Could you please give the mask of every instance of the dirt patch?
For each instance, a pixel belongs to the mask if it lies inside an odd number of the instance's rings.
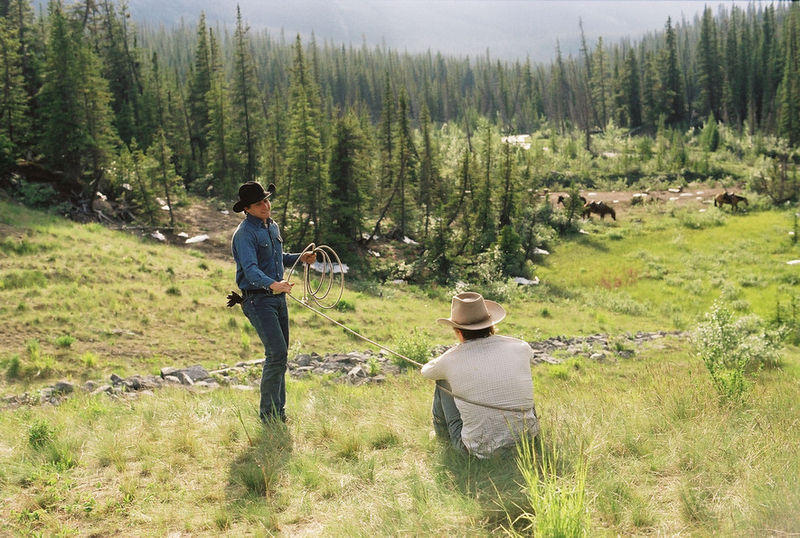
[[[7,238],[16,239],[20,239],[24,237],[26,232],[25,228],[14,227],[0,223],[0,240],[3,240]]]
[[[589,202],[598,202],[602,201],[613,207],[616,205],[620,206],[631,205],[631,202],[636,194],[647,194],[647,203],[670,203],[681,206],[692,205],[706,205],[714,203],[714,197],[726,190],[718,187],[706,187],[701,185],[677,189],[658,191],[581,191],[581,195]],[[554,205],[558,202],[558,197],[567,194],[566,192],[551,192],[546,195],[550,198],[550,202]]]
[[[679,206],[704,205],[712,204],[715,196],[727,190],[723,188],[713,188],[700,185],[694,185],[683,189],[640,191],[595,191],[587,190],[581,191],[581,195],[586,198],[587,202],[596,201],[602,201],[611,206],[630,206],[636,194],[647,194],[646,203],[671,203]],[[567,194],[566,192],[551,192],[547,194],[552,205],[556,205],[559,196]]]

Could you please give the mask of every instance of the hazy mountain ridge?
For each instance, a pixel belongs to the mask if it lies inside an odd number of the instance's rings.
[[[612,41],[628,36],[635,38],[647,32],[662,29],[668,15],[679,21],[682,16],[691,21],[706,3],[681,1],[645,2],[619,1],[570,2],[558,1],[524,2],[504,0],[494,2],[449,0],[434,2],[406,0],[383,2],[296,0],[288,4],[274,0],[240,0],[243,17],[253,29],[266,29],[278,35],[282,30],[289,38],[297,33],[308,37],[313,32],[319,40],[358,45],[365,41],[370,45],[385,43],[388,47],[413,52],[432,50],[448,54],[469,55],[485,54],[487,47],[493,57],[522,58],[528,56],[535,61],[547,61],[553,57],[557,41],[566,55],[579,50],[579,20],[583,21],[587,40],[594,43],[599,36]],[[232,24],[235,20],[236,2],[177,0],[167,3],[156,0],[129,0],[129,8],[134,19],[140,23],[172,25],[182,23],[193,24],[204,11],[210,23]]]

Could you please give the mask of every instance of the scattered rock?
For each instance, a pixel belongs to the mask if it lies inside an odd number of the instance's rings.
[[[68,382],[64,381],[60,381],[52,387],[54,395],[60,395],[72,393],[75,389],[74,385]]]
[[[209,236],[206,234],[202,234],[200,235],[194,236],[185,240],[186,245],[187,244],[192,244],[196,243],[203,242],[209,239]]]
[[[163,367],[159,376],[149,375],[135,375],[125,379],[115,373],[110,376],[110,384],[100,384],[94,381],[88,381],[81,387],[91,394],[106,393],[113,398],[135,398],[140,394],[153,394],[153,389],[167,384],[214,389],[224,385],[236,390],[253,391],[256,387],[247,384],[247,378],[258,380],[263,359],[238,362],[230,368],[223,364],[220,369],[210,373],[199,364],[185,368]],[[399,374],[402,370],[386,350],[330,354],[323,357],[316,353],[300,354],[288,363],[290,376],[301,377],[313,374],[333,376],[340,382],[357,386],[366,383],[381,383],[390,375]],[[532,350],[531,364],[547,363],[558,364],[563,362],[560,356],[582,356],[591,360],[602,361],[609,357],[630,358],[636,355],[635,348],[648,341],[658,340],[668,335],[684,337],[686,333],[657,331],[614,336],[611,345],[608,335],[592,335],[577,337],[559,336],[539,341],[529,342]],[[61,381],[50,387],[43,388],[37,393],[3,397],[0,402],[6,406],[15,407],[22,405],[46,404],[58,405],[66,395],[75,392],[76,386],[66,381]],[[443,354],[449,346],[436,346],[432,351],[433,356]],[[623,341],[627,341],[630,348],[626,348]],[[370,376],[369,372],[381,372]]]
[[[184,371],[179,371],[176,376],[182,385],[190,386],[194,385],[194,381],[191,376]]]
[[[208,371],[203,367],[199,365],[195,365],[182,369],[170,367],[161,368],[161,377],[172,376],[180,378],[180,374],[184,374],[193,382],[207,379],[211,377]]]
[[[105,392],[107,393],[111,393],[113,388],[112,385],[110,385],[106,384],[98,387],[91,392],[92,396],[93,395]]]

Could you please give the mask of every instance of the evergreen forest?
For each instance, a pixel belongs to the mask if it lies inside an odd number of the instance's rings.
[[[578,206],[559,211],[539,195],[546,190],[572,190],[611,187],[640,189],[695,180],[743,183],[776,204],[797,200],[796,167],[800,137],[800,5],[780,2],[706,11],[693,21],[665,21],[664,28],[635,41],[583,43],[579,55],[563,57],[556,42],[550,64],[493,59],[490,51],[478,58],[402,53],[395,50],[280,37],[251,30],[238,7],[235,28],[212,27],[200,12],[193,27],[156,28],[135,24],[124,5],[107,0],[52,1],[45,12],[35,13],[29,0],[1,0],[0,5],[0,185],[25,203],[80,218],[101,195],[112,216],[144,226],[175,227],[174,207],[196,196],[228,209],[241,182],[255,180],[279,186],[272,211],[291,250],[311,242],[332,244],[349,262],[363,258],[374,237],[408,238],[422,245],[421,263],[437,278],[447,281],[464,255],[486,260],[501,253],[504,274],[525,274],[528,260],[555,235],[577,232]],[[746,157],[751,165],[744,171],[734,163]]]

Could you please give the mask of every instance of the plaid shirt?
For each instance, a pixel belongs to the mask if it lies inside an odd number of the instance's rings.
[[[461,415],[463,425],[461,434],[463,443],[470,452],[480,457],[487,457],[498,448],[514,444],[524,429],[529,435],[536,435],[540,429],[533,405],[533,386],[530,363],[534,352],[526,342],[510,337],[494,335],[461,343],[423,366],[421,375],[433,380],[446,380],[454,393],[475,402],[483,402],[501,407],[531,409],[525,413],[501,411],[464,402],[456,397],[455,403]]]

